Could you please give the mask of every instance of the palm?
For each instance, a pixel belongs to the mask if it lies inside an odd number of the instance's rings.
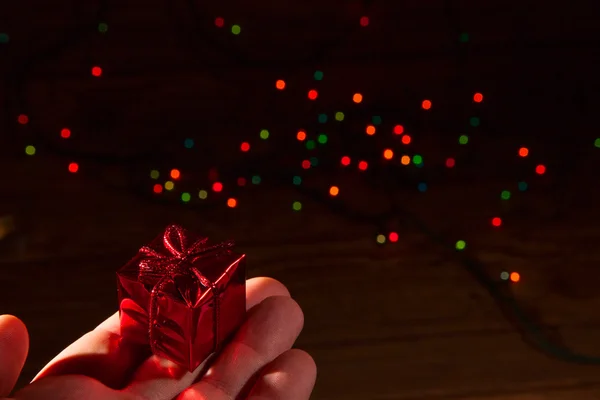
[[[246,395],[264,398],[308,399],[313,386],[316,372],[313,360],[303,351],[290,350],[302,327],[303,321],[302,313],[283,285],[271,279],[257,278],[248,281],[247,290],[248,318],[230,343],[216,356],[191,373],[171,363],[148,354],[146,350],[123,342],[120,336],[117,313],[64,350],[41,371],[31,384],[15,394],[15,400],[59,399],[120,400],[150,399],[155,400],[231,399]],[[0,397],[8,395],[23,364],[27,349],[27,333],[21,323],[12,319],[4,329],[0,319],[0,358],[9,361],[0,367]],[[3,347],[2,335],[7,332],[13,343]],[[272,379],[275,373],[279,379]]]

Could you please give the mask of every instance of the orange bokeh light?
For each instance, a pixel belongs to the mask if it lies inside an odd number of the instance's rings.
[[[305,131],[301,130],[300,129],[297,133],[297,138],[299,141],[303,141],[305,140],[307,136]]]
[[[284,80],[277,80],[275,85],[277,89],[282,90],[286,87],[286,84]]]
[[[352,98],[354,103],[358,103],[357,104],[362,102],[363,98],[362,94],[358,93],[355,93]]]
[[[376,133],[376,129],[375,126],[371,125],[368,125],[365,130],[367,135],[374,135]]]
[[[429,110],[431,108],[432,104],[433,103],[429,100],[424,100],[422,103],[422,108],[425,110]]]
[[[518,152],[519,156],[524,157],[525,157],[529,154],[529,150],[525,147],[521,147]]]
[[[332,196],[337,196],[339,193],[339,188],[336,186],[331,186],[329,190],[329,194]]]
[[[383,157],[387,160],[391,160],[392,159],[394,155],[393,150],[389,149],[385,149],[383,153]]]
[[[483,95],[480,93],[475,93],[473,97],[474,102],[475,102],[479,103],[483,101]]]
[[[515,283],[520,281],[520,274],[516,272],[512,272],[510,275],[510,280]]]
[[[179,179],[181,175],[180,171],[177,169],[172,169],[170,173],[171,178],[174,179]]]
[[[410,144],[411,142],[411,137],[408,135],[404,135],[402,138],[402,143],[405,144]]]
[[[227,206],[231,208],[235,208],[237,205],[237,200],[234,198],[229,198],[227,201]]]

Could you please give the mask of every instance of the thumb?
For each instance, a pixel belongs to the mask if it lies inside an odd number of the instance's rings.
[[[27,330],[23,322],[11,315],[0,315],[0,398],[8,396],[12,390],[18,378],[26,359],[29,347],[29,339]]]

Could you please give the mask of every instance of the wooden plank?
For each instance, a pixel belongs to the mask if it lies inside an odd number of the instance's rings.
[[[340,390],[344,390],[343,397],[349,399],[414,399],[485,398],[493,393],[535,391],[551,388],[572,388],[579,385],[600,384],[600,367],[581,366],[555,361],[532,351],[513,333],[493,333],[486,335],[437,337],[407,341],[374,342],[362,345],[342,346],[333,345],[325,348],[306,347],[315,357],[319,370],[319,379],[314,399],[340,399]],[[582,343],[595,344],[598,333],[596,329],[572,329],[568,333],[577,335]],[[511,399],[506,395],[498,398]]]

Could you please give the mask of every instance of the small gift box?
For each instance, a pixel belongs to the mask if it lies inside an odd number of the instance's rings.
[[[176,225],[172,225],[148,245],[141,248],[136,256],[117,271],[121,333],[126,340],[149,345],[155,355],[166,358],[192,371],[209,355],[217,350],[243,322],[246,313],[245,274],[245,255],[232,252],[233,241],[213,245],[209,244],[208,238],[197,236]]]

